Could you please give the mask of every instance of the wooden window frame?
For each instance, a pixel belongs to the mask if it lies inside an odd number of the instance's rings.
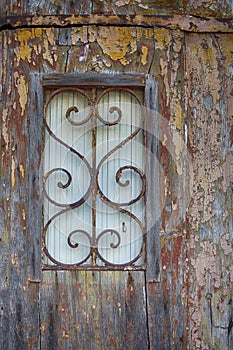
[[[31,101],[33,109],[37,104],[37,116],[39,116],[37,126],[43,130],[43,88],[52,88],[78,86],[119,87],[142,87],[145,91],[145,104],[151,115],[149,119],[150,123],[149,129],[151,130],[147,137],[147,148],[154,156],[158,158],[159,137],[158,136],[158,109],[158,84],[154,76],[141,74],[83,74],[79,73],[63,74],[52,73],[43,75],[37,74],[32,74],[31,95]],[[157,216],[156,222],[150,228],[146,235],[146,265],[145,269],[148,282],[158,282],[160,279],[160,226],[159,175],[158,164],[152,166],[148,157],[146,171],[147,179],[147,187],[154,190],[147,191],[146,195],[146,199],[149,203],[150,211],[146,211],[146,221],[154,221],[150,218]],[[55,266],[42,266],[43,270],[63,270],[65,269]],[[42,147],[42,132],[41,135],[37,135],[35,142]],[[39,187],[42,187],[40,170],[37,175]],[[81,267],[77,270],[95,270],[95,267]],[[42,216],[42,200],[39,206],[37,202],[35,208],[37,207]],[[111,268],[99,267],[98,270],[111,270]],[[125,270],[135,270],[134,267],[124,269]],[[43,227],[40,223],[40,235]],[[139,270],[143,270],[140,266]],[[71,267],[66,270],[71,270]]]

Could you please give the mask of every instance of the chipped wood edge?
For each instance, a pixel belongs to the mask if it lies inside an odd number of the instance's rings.
[[[87,25],[112,25],[152,27],[166,27],[164,28],[179,30],[196,33],[206,33],[210,32],[227,33],[233,33],[233,18],[219,18],[211,17],[205,18],[197,16],[187,15],[129,15],[103,15],[91,14],[89,15],[53,15],[37,16],[33,15],[27,16],[6,16],[0,19],[0,30],[8,30],[29,27],[41,27],[52,26],[61,27]]]

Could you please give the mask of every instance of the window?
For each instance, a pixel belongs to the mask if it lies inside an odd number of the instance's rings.
[[[147,188],[146,168],[147,150],[146,152],[147,136],[145,129],[145,91],[141,76],[127,79],[127,76],[110,81],[98,75],[98,80],[82,78],[73,76],[71,80],[60,80],[60,85],[48,80],[44,89],[45,106],[44,111],[43,208],[43,219],[44,223],[43,236],[44,268],[107,269],[141,269],[145,267],[146,259],[146,194]]]

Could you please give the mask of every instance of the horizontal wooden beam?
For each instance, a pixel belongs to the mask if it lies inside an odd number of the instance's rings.
[[[38,16],[34,15],[28,16],[5,16],[0,19],[0,30],[15,29],[25,27],[56,27],[79,26],[87,25],[118,26],[132,26],[134,27],[138,26],[147,27],[163,27],[190,32],[198,33],[202,32],[206,33],[211,32],[215,32],[224,33],[233,32],[233,18],[217,18],[211,17],[207,18],[188,15],[129,15],[101,15],[91,14],[89,15],[77,15],[79,16],[71,15],[54,15]]]
[[[63,74],[51,73],[49,74],[43,74],[43,85],[47,87],[70,86],[78,86],[82,85],[89,86],[145,86],[145,74],[115,74],[111,73],[107,74],[79,73],[67,73]]]

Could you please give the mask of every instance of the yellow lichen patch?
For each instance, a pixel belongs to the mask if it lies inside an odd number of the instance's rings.
[[[146,46],[142,46],[142,50],[141,48],[142,52],[142,57],[141,61],[143,65],[146,65],[147,61],[148,53],[148,48]]]
[[[131,54],[135,52],[137,48],[137,44],[135,36],[133,30],[129,28],[99,28],[99,36],[96,38],[103,51],[106,54],[113,60],[119,60],[123,65],[127,65],[130,61],[126,58],[127,54]]]

